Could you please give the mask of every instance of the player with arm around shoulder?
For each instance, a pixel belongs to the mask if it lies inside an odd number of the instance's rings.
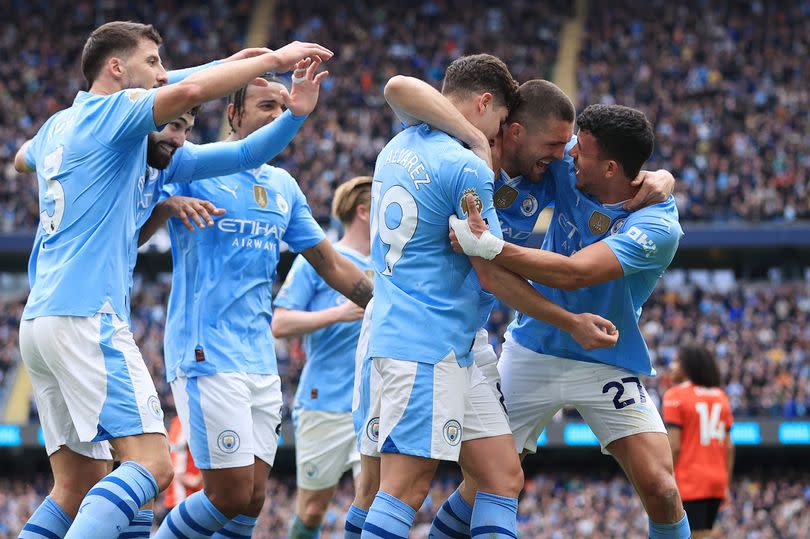
[[[355,476],[359,473],[359,457],[351,412],[355,365],[355,356],[364,310],[330,287],[305,258],[298,256],[274,302],[272,329],[275,338],[303,335],[307,360],[300,378],[293,411],[298,492],[295,517],[290,530],[290,539],[304,539],[316,537],[326,511],[341,477],[345,471],[351,470]],[[371,176],[358,176],[339,186],[335,192],[331,212],[343,225],[345,232],[334,248],[368,275],[374,275],[370,263],[369,221]]]
[[[365,306],[371,295],[371,283],[353,263],[335,251],[312,216],[304,196],[294,179],[284,170],[264,165],[254,169],[207,180],[167,186],[164,196],[182,195],[209,201],[227,213],[214,219],[214,225],[192,233],[177,219],[168,220],[174,264],[172,291],[168,308],[165,348],[166,370],[179,415],[188,434],[190,450],[203,475],[204,490],[189,497],[168,514],[156,537],[162,538],[250,535],[264,501],[266,480],[276,454],[282,400],[271,331],[272,286],[282,240],[305,257],[326,281],[357,304]],[[234,93],[227,110],[233,130],[230,140],[240,140],[282,115],[286,87],[276,79],[258,79]]]
[[[675,254],[682,233],[673,199],[629,213],[622,206],[638,191],[631,181],[652,151],[653,131],[642,112],[618,106],[591,105],[578,118],[580,132],[564,163],[570,173],[557,176],[554,218],[541,251],[485,239],[486,252],[465,247],[467,254],[479,254],[533,281],[535,287],[569,309],[591,311],[616,321],[620,336],[616,349],[586,351],[551,327],[528,316],[519,316],[510,326],[499,365],[506,404],[518,449],[535,452],[536,439],[556,411],[565,404],[575,405],[598,437],[603,449],[618,460],[641,497],[650,518],[650,537],[689,537],[689,527],[677,491],[664,427],[638,376],[654,374],[638,323],[641,307]],[[478,220],[477,230],[486,235],[478,217],[453,224],[458,240],[472,248],[468,227]]]
[[[178,85],[162,87],[168,80],[157,50],[162,40],[152,26],[121,21],[104,24],[90,35],[82,52],[82,69],[90,89],[79,93],[71,106],[49,118],[29,144],[19,151],[15,163],[21,170],[36,170],[40,188],[41,226],[32,259],[31,291],[20,328],[22,358],[31,376],[56,485],[48,498],[27,523],[26,535],[43,530],[62,537],[113,537],[128,527],[142,507],[171,482],[172,473],[159,399],[126,323],[129,310],[129,263],[136,226],[134,209],[137,183],[143,178],[147,134],[201,102],[224,95],[267,68],[291,65],[301,52],[327,49],[299,45],[219,65],[193,75]],[[123,465],[108,475],[109,443],[113,446]]]
[[[692,531],[695,539],[711,537],[719,507],[728,496],[730,480],[734,465],[734,445],[730,435],[733,419],[728,399],[722,388],[720,373],[713,355],[704,345],[686,344],[680,347],[676,358],[671,365],[671,378],[674,385],[663,395],[663,416],[669,437],[675,469],[675,476]]]

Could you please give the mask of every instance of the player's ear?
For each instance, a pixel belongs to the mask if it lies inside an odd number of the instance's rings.
[[[355,218],[360,219],[364,221],[370,221],[370,207],[366,204],[359,204],[356,208]]]
[[[115,78],[122,78],[125,72],[125,68],[123,60],[117,56],[113,56],[107,60],[107,67]]]
[[[620,174],[621,172],[620,165],[614,160],[608,160],[606,165],[605,174],[606,177],[611,178]]]
[[[236,126],[234,125],[235,115],[235,108],[233,103],[229,103],[226,108],[226,112],[229,124],[231,128],[231,129],[235,129]]]
[[[479,98],[478,106],[479,110],[479,114],[484,114],[487,109],[494,106],[493,102],[493,98],[492,94],[488,92],[484,92]]]
[[[520,123],[516,122],[506,124],[504,128],[504,135],[509,136],[512,140],[517,141],[519,140],[525,130],[525,129]]]

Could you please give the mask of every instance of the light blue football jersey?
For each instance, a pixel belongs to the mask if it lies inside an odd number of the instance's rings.
[[[28,147],[24,158],[37,172],[40,193],[41,229],[29,266],[36,274],[29,277],[32,287],[24,313],[24,319],[55,315],[92,316],[103,309],[126,320],[129,310],[129,285],[130,245],[136,229],[135,204],[137,185],[145,175],[147,135],[156,128],[152,109],[156,90],[131,89],[104,96],[80,91],[71,107],[56,114],[46,121]]]
[[[510,243],[522,246],[526,245],[532,234],[541,211],[553,203],[555,188],[554,174],[559,174],[562,169],[558,167],[550,167],[539,182],[531,182],[520,176],[512,178],[502,169],[495,178],[493,201],[499,221],[504,240]],[[484,327],[498,299],[482,289],[479,307],[479,326]],[[471,286],[480,286],[474,271]]]
[[[478,326],[480,289],[470,285],[472,269],[468,257],[453,252],[448,239],[450,214],[465,218],[466,202],[462,205],[466,193],[475,193],[482,206],[482,215],[488,222],[493,234],[501,235],[492,201],[493,174],[486,164],[449,135],[423,124],[407,128],[395,136],[380,153],[376,162],[372,192],[371,236],[375,286],[374,314],[369,342],[369,356],[435,364],[452,352],[463,368],[472,362],[469,352]]]
[[[683,234],[673,196],[664,202],[630,213],[623,209],[622,203],[603,205],[578,189],[572,159],[566,152],[566,159],[551,164],[555,186],[555,213],[541,248],[567,256],[603,239],[618,258],[624,271],[623,277],[598,285],[571,291],[564,291],[533,283],[534,287],[547,298],[574,313],[588,312],[600,315],[613,322],[621,333],[615,348],[584,351],[567,332],[520,314],[508,328],[517,343],[539,353],[577,360],[613,365],[639,374],[654,375],[647,347],[638,326],[642,306],[652,292],[659,278],[672,261]],[[568,148],[576,142],[574,138]]]
[[[304,336],[303,342],[307,360],[303,368],[295,397],[295,408],[341,413],[351,412],[355,364],[355,356],[362,320],[351,322],[341,322],[322,328]],[[275,306],[293,310],[314,312],[332,308],[348,301],[342,294],[330,287],[303,256],[298,256],[294,262],[283,286],[274,300]],[[364,272],[373,275],[370,258],[337,243],[335,248]]]
[[[165,334],[164,349],[167,377],[170,382],[179,374],[190,376],[208,375],[223,372],[240,372],[258,374],[278,374],[271,330],[272,288],[282,240],[294,251],[300,252],[324,240],[324,233],[314,219],[304,196],[294,179],[284,170],[266,165],[258,168],[226,176],[183,184],[174,183],[165,187],[163,196],[182,195],[208,200],[227,212],[215,220],[215,226],[189,232],[176,217],[168,221],[174,267]]]

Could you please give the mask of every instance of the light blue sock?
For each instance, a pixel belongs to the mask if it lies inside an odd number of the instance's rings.
[[[145,467],[135,462],[129,461],[123,463],[115,470],[98,482],[88,493],[81,504],[76,518],[65,536],[65,539],[84,539],[88,537],[99,539],[114,539],[127,528],[138,513],[140,507],[157,495],[158,491],[157,483],[151,473]]]
[[[378,538],[383,539],[407,539],[416,513],[414,509],[397,498],[380,490],[375,497],[365,522],[361,538],[366,539]]]
[[[238,515],[218,531],[212,535],[212,539],[251,539],[258,518],[243,515]]]
[[[470,523],[473,509],[460,494],[459,490],[455,490],[439,509],[433,521],[428,535],[429,539],[458,539],[470,537]]]
[[[289,531],[289,539],[318,539],[320,536],[320,526],[314,527],[307,527],[304,523],[296,513]]]
[[[368,515],[368,511],[363,510],[352,504],[346,516],[344,528],[344,539],[360,539],[365,521]]]
[[[517,498],[505,497],[478,491],[473,508],[470,526],[470,534],[472,538],[483,537],[490,539],[498,539],[517,538],[517,531],[516,520],[518,504]]]
[[[172,509],[165,519],[154,537],[156,539],[198,539],[210,537],[228,523],[229,519],[218,510],[205,495],[204,489],[193,494]]]
[[[128,528],[118,536],[121,539],[146,539],[150,538],[152,523],[154,516],[153,510],[144,510],[142,509],[133,520]]]
[[[44,539],[63,538],[67,532],[72,522],[72,520],[56,502],[49,495],[31,516],[23,528],[18,539]]]
[[[691,532],[687,516],[685,514],[684,517],[678,522],[671,524],[662,524],[653,522],[650,518],[649,522],[649,539],[689,539],[691,536]]]

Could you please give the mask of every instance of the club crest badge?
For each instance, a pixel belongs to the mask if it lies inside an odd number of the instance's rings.
[[[240,443],[238,434],[232,430],[225,430],[218,436],[217,443],[220,450],[225,453],[233,453],[238,450]]]
[[[497,209],[504,209],[512,205],[516,200],[519,194],[518,190],[504,183],[502,186],[497,189],[493,196],[494,204]]]
[[[539,208],[539,204],[537,200],[534,196],[530,194],[522,201],[521,206],[521,213],[526,217],[531,217],[537,212]]]
[[[596,210],[594,210],[589,219],[588,223],[591,233],[595,235],[602,235],[609,231],[611,220],[609,216]]]
[[[286,200],[284,199],[280,193],[279,192],[276,196],[276,203],[278,207],[283,213],[287,213],[289,209],[289,206]]]
[[[461,441],[462,433],[462,428],[460,424],[457,420],[449,420],[445,425],[443,429],[443,433],[445,440],[449,445],[454,446],[458,445]]]
[[[612,226],[610,231],[611,235],[615,235],[616,234],[620,231],[626,220],[625,218],[620,218],[615,221]]]

